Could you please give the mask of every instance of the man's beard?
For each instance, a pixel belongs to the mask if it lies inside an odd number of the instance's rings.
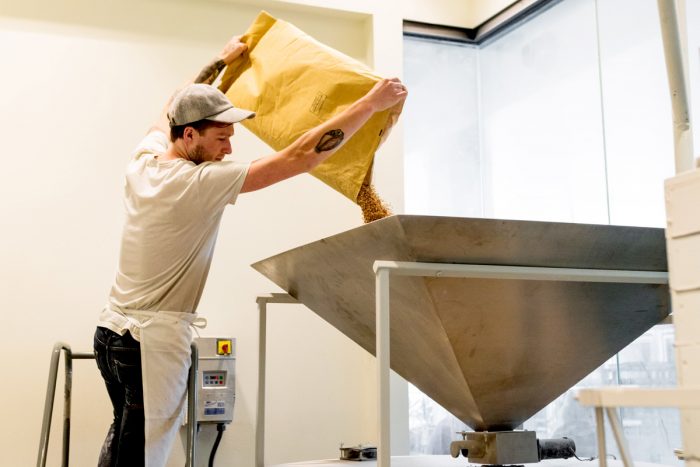
[[[198,165],[206,161],[204,148],[198,143],[187,155],[189,160]]]

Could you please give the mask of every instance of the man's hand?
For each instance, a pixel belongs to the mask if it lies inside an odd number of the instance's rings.
[[[390,108],[406,99],[408,94],[406,88],[397,77],[389,79],[382,79],[367,93],[363,99],[370,104],[375,112],[378,112]]]
[[[241,55],[247,49],[247,45],[240,41],[241,36],[235,36],[229,40],[222,50],[213,61],[204,67],[194,81],[196,83],[212,84],[223,69]]]
[[[227,65],[231,63],[243,53],[247,50],[248,46],[244,43],[240,41],[242,36],[235,36],[230,39],[219,54],[218,57],[220,59]]]

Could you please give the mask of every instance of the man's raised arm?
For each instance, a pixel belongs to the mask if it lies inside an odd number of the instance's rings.
[[[183,87],[192,83],[199,83],[212,84],[216,79],[222,70],[247,50],[247,45],[240,41],[241,36],[233,36],[226,44],[222,50],[212,61],[202,68],[198,75],[194,79],[187,82]],[[166,103],[156,124],[149,129],[149,132],[157,130],[161,131],[167,134],[169,133],[169,124],[167,114],[172,98],[172,94]]]
[[[279,152],[252,162],[241,191],[248,192],[260,189],[304,172],[308,172],[331,156],[363,126],[375,113],[389,108],[404,100],[408,94],[406,88],[397,78],[381,80],[365,95],[344,111],[305,133],[289,146]]]

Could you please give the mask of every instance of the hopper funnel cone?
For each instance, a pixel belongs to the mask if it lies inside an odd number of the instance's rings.
[[[395,276],[391,276],[391,368],[476,431],[513,430],[669,314],[670,302],[667,284],[430,277]],[[393,216],[329,237],[255,263],[253,267],[366,350],[375,353],[375,260],[628,271],[667,271],[664,233],[662,229],[600,225],[400,215]]]

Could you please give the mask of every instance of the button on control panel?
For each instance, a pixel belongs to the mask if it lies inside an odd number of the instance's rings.
[[[226,371],[204,371],[203,374],[203,387],[218,387],[225,386],[226,382]]]

